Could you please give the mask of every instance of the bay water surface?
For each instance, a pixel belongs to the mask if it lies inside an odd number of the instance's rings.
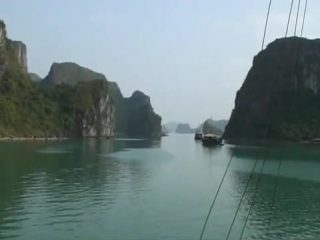
[[[243,239],[265,239],[268,231],[268,239],[320,239],[320,147],[314,146],[286,144],[274,146],[267,150],[253,144],[237,145],[226,144],[222,146],[211,148],[203,147],[200,142],[195,142],[192,135],[183,135],[173,134],[157,142],[125,139],[48,142],[0,142],[0,239],[22,239],[26,240],[43,239],[49,240],[72,239],[199,239],[208,212],[230,158],[233,156],[231,164],[221,188],[202,239],[226,239],[230,227],[243,193],[247,189],[230,234],[229,239],[239,239],[243,230]],[[251,172],[258,157],[256,168],[249,183]],[[278,180],[277,173],[280,160],[282,163]],[[261,176],[260,172],[266,155],[266,160]]]

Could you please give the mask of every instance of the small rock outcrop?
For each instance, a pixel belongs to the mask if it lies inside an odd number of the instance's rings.
[[[311,40],[294,37],[288,38],[278,39],[268,45],[267,48],[254,57],[253,64],[242,86],[236,95],[235,106],[232,112],[230,120],[225,130],[224,138],[229,139],[260,139],[262,138],[284,140],[301,140],[308,139],[320,136],[320,39]]]

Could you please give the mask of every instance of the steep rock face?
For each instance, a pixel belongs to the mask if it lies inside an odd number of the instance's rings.
[[[125,101],[120,89],[116,82],[108,82],[106,77],[102,74],[81,66],[75,63],[69,62],[64,62],[62,63],[53,63],[47,76],[41,81],[40,85],[47,87],[51,87],[62,83],[66,83],[71,85],[75,85],[79,82],[89,82],[98,79],[105,80],[109,85],[109,92],[111,96],[114,101],[115,107],[115,111],[114,132],[123,132],[125,128],[126,123],[124,122],[125,116]]]
[[[68,83],[66,84],[74,85],[79,82],[83,82],[90,81],[98,79],[107,80],[105,76],[102,74],[93,71],[87,68],[81,66],[75,63],[69,62],[64,62],[62,63],[53,63],[48,74],[43,80],[41,83],[43,86],[50,87],[63,83]]]
[[[80,120],[82,123],[82,130],[81,137],[110,137],[114,136],[114,127],[115,111],[115,107],[111,98],[109,94],[107,93],[95,100],[94,108],[87,111],[81,116]]]
[[[0,48],[3,48],[5,44],[6,35],[7,35],[6,31],[6,27],[4,22],[0,20]]]
[[[77,121],[78,128],[76,135],[82,137],[109,137],[114,136],[115,112],[115,108],[114,103],[110,94],[108,83],[106,78],[103,74],[97,73],[87,68],[82,67],[76,63],[66,62],[64,63],[53,63],[48,74],[40,83],[43,87],[53,87],[63,83],[71,86],[75,86],[78,91],[88,99],[95,99],[92,103],[93,108],[87,109],[79,115]],[[91,95],[97,94],[100,90],[103,91],[103,97],[95,98]],[[95,81],[96,81],[103,85],[97,87],[91,88]]]
[[[24,72],[27,73],[28,71],[27,53],[27,48],[25,44],[23,42],[19,41],[12,41],[13,46],[15,53],[16,56],[18,60],[18,62],[21,66]]]
[[[150,98],[143,93],[139,91],[134,92],[130,98],[124,98],[118,85],[114,82],[109,82],[104,75],[93,71],[87,68],[82,67],[74,63],[66,62],[68,63],[55,63],[52,65],[48,75],[44,79],[41,83],[41,85],[49,88],[64,83],[71,85],[76,85],[77,83],[86,82],[88,83],[98,79],[104,81],[108,87],[108,92],[113,102],[114,106],[112,109],[110,104],[108,104],[109,108],[106,111],[114,114],[113,125],[113,131],[118,134],[123,134],[132,137],[157,137],[161,135],[161,118],[154,113],[150,102]],[[86,127],[83,135],[94,135],[95,131],[90,127]],[[95,121],[90,118],[84,123]],[[160,124],[157,123],[160,118]],[[147,127],[142,126],[143,124]],[[135,123],[137,127],[134,126]]]
[[[107,82],[103,80],[97,79],[90,82],[80,82],[75,85],[71,85],[63,83],[56,86],[49,91],[53,92],[52,98],[59,102],[59,109],[63,109],[59,114],[59,119],[63,126],[63,129],[66,129],[65,135],[73,137],[79,137],[83,138],[90,137],[110,137],[114,136],[114,117],[115,109],[113,101],[110,95]]]
[[[126,134],[130,137],[156,138],[160,138],[162,134],[161,117],[154,112],[150,101],[150,97],[146,95],[140,91],[135,91],[131,97],[125,99],[126,103],[127,119],[127,125]]]
[[[307,139],[320,136],[320,40],[311,40],[296,38],[285,38],[276,40],[267,46],[267,48],[254,57],[253,64],[241,88],[237,93],[235,103],[235,107],[232,112],[230,120],[225,130],[224,138],[234,139],[238,138],[253,139],[263,138],[287,140],[298,140]]]
[[[6,67],[6,63],[7,61],[4,55],[5,55],[5,51],[6,35],[6,27],[4,22],[0,20],[0,80],[3,75]]]
[[[0,38],[0,96],[0,136],[45,136],[48,132],[48,135],[59,132],[57,124],[58,120],[55,115],[56,107],[52,101],[44,96],[42,92],[33,84],[21,66],[14,46],[14,42],[7,38],[5,24],[0,20],[1,37]]]
[[[126,102],[117,83],[115,82],[109,82],[109,86],[110,94],[111,96],[114,101],[116,111],[115,112],[115,133],[119,134],[124,133],[125,133],[127,125],[127,117]]]
[[[29,75],[26,72],[26,49],[23,43],[13,41],[5,37],[4,42],[0,50],[0,136],[33,137],[31,136],[44,137],[56,137],[60,136],[71,137],[106,137],[113,136],[114,114],[114,103],[109,93],[109,89],[107,81],[99,79],[93,79],[88,82],[78,82],[74,85],[66,84],[57,85],[52,88],[39,88],[37,84],[31,80]],[[4,31],[2,27],[2,35]]]
[[[20,66],[25,74],[28,70],[27,57],[27,48],[25,44],[20,41],[13,41],[7,38],[7,32],[5,23],[1,20],[0,21],[0,52],[1,50],[0,57],[0,78],[1,78],[5,71],[10,61],[11,65],[20,65]]]

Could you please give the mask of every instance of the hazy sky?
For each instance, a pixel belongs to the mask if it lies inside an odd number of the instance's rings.
[[[266,13],[269,0],[96,0],[1,0],[0,17],[7,23],[9,38],[20,40],[27,44],[28,52],[29,70],[44,77],[53,62],[72,61],[102,73],[111,81],[116,81],[126,97],[138,88],[150,96],[155,111],[163,117],[163,122],[174,120],[187,122],[196,125],[212,115],[213,119],[229,118],[234,102],[236,92],[240,87],[251,65],[253,56],[260,50]],[[291,0],[273,0],[266,43],[284,36],[287,18]],[[305,36],[311,38],[320,37],[320,0],[310,0],[305,26]],[[293,34],[293,21],[289,33]],[[297,1],[294,8],[294,18],[296,13]],[[305,0],[301,0],[302,10]]]

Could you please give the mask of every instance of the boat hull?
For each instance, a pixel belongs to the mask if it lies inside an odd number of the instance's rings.
[[[202,133],[196,133],[194,139],[197,140],[202,140],[203,136]]]
[[[204,136],[202,139],[202,144],[205,146],[212,146],[223,145],[222,140],[222,138],[220,137],[215,136],[213,137]]]

